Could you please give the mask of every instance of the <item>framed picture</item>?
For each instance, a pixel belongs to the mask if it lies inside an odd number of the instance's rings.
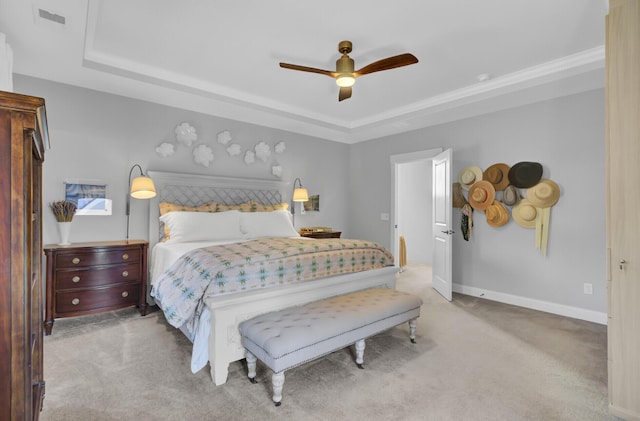
[[[106,193],[107,184],[99,180],[84,180],[72,179],[64,181],[65,189],[65,200],[75,203],[77,207],[76,215],[112,215],[112,204],[111,200],[107,198]]]
[[[303,202],[305,212],[319,212],[319,195],[311,195],[313,196],[309,196],[309,200],[307,202]]]

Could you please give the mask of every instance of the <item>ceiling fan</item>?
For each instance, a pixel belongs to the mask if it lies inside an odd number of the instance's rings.
[[[372,63],[354,72],[354,60],[347,55],[352,51],[352,42],[344,40],[340,42],[338,46],[338,50],[343,56],[336,61],[336,71],[331,71],[281,62],[279,67],[289,69],[322,74],[334,78],[337,84],[340,88],[339,95],[339,101],[350,98],[352,94],[352,88],[356,78],[368,74],[380,71],[392,69],[417,63],[418,59],[414,55],[407,53],[382,59]]]

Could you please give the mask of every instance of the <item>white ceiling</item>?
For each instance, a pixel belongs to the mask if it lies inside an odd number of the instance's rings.
[[[609,3],[605,0],[455,0],[337,1],[308,2],[297,0],[173,0],[0,0],[0,28],[14,52],[14,73],[22,74],[347,143],[370,139],[513,106],[604,86],[604,17]],[[334,71],[338,41],[351,40],[357,69],[382,58],[408,52],[420,59],[418,64],[368,75],[357,79],[352,98],[338,103],[338,89],[333,79],[322,75],[281,69],[277,64],[281,61]],[[66,18],[64,26],[38,17],[38,8]],[[479,81],[478,75],[490,75],[489,80]]]

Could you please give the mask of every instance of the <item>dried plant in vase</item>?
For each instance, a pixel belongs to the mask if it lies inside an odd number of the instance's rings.
[[[59,222],[71,222],[76,211],[77,207],[73,202],[66,201],[61,201],[50,202],[50,207],[58,223]]]

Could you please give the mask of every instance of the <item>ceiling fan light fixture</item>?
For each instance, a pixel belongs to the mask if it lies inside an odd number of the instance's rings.
[[[336,79],[336,84],[340,87],[350,87],[354,85],[355,83],[355,76],[354,78],[352,74],[340,74]]]
[[[361,76],[381,71],[383,71],[418,63],[418,59],[410,53],[406,53],[378,60],[363,67],[355,71],[354,62],[348,55],[352,50],[352,43],[347,40],[339,42],[338,50],[342,55],[336,62],[336,70],[334,71],[315,68],[293,64],[280,62],[280,67],[288,69],[313,73],[324,75],[335,79],[336,83],[340,88],[338,97],[338,101],[342,101],[351,98],[352,94],[352,87],[355,83],[355,79]]]

